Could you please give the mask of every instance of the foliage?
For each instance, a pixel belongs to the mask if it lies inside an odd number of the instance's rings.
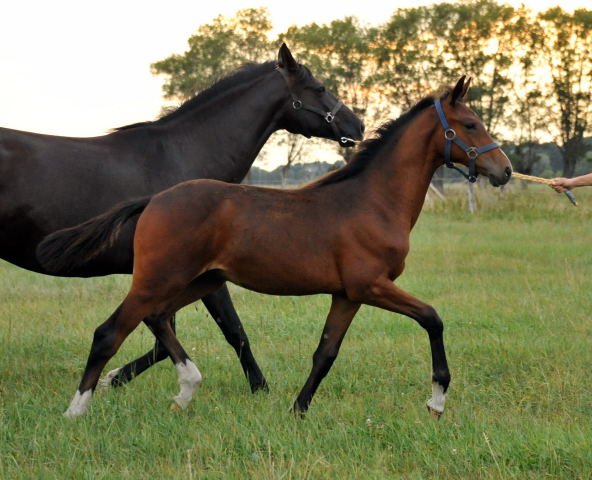
[[[229,18],[222,16],[216,17],[211,23],[202,25],[198,29],[188,40],[189,48],[183,55],[174,54],[167,58],[152,64],[152,73],[167,76],[163,87],[166,98],[187,99],[247,62],[255,62],[272,59],[274,51],[267,37],[273,26],[266,8],[250,8],[238,11],[234,17]]]

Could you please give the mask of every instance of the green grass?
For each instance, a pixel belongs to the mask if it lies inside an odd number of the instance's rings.
[[[179,316],[179,336],[205,377],[191,408],[175,415],[167,409],[178,389],[175,369],[164,361],[123,389],[96,394],[88,414],[74,422],[62,418],[80,379],[94,328],[110,314],[126,292],[130,278],[60,279],[33,274],[3,263],[0,272],[0,479],[168,479],[172,478],[253,479],[588,479],[592,470],[592,397],[590,386],[592,359],[592,192],[578,189],[579,209],[545,189],[530,187],[526,192],[479,190],[479,212],[469,216],[463,191],[444,202],[429,202],[414,232],[406,270],[397,284],[435,307],[444,320],[452,380],[446,411],[440,421],[431,420],[424,405],[430,393],[430,360],[427,334],[411,320],[364,306],[351,326],[333,369],[321,385],[305,421],[293,418],[288,410],[307,375],[329,303],[328,297],[284,298],[259,295],[232,286],[233,297],[262,368],[272,386],[269,394],[251,395],[236,359],[202,305],[185,309]],[[142,326],[131,336],[108,367],[114,368],[150,348],[153,337]]]

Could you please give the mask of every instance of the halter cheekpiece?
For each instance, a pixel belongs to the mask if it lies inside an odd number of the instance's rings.
[[[337,112],[342,108],[343,104],[339,99],[331,111],[325,111],[312,105],[304,103],[291,89],[288,77],[283,68],[276,64],[276,69],[283,77],[286,83],[292,99],[292,106],[294,110],[307,110],[318,114],[323,117],[326,122],[331,125],[336,140],[337,140],[342,144],[346,144],[349,142],[353,142],[354,140],[344,136],[340,136],[338,129],[334,121]]]
[[[469,146],[459,139],[454,130],[449,125],[446,119],[440,100],[436,99],[434,103],[439,118],[444,131],[444,136],[446,140],[444,152],[445,165],[449,168],[456,170],[462,174],[469,182],[473,183],[477,180],[476,161],[479,155],[486,152],[499,147],[497,143],[494,142],[482,147]],[[469,159],[468,174],[460,168],[455,166],[451,158],[451,153],[452,143],[454,143],[464,151]]]

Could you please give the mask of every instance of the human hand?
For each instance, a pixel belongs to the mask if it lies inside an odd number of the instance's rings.
[[[554,189],[556,192],[561,193],[572,188],[571,179],[566,178],[562,177],[558,177],[551,180],[551,182],[550,187]]]

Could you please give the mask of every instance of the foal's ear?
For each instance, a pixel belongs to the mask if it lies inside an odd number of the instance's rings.
[[[282,43],[279,49],[278,56],[278,63],[280,67],[284,68],[289,71],[294,71],[298,70],[298,64],[292,55],[289,49],[285,43]]]
[[[463,75],[458,81],[454,88],[452,92],[450,102],[453,106],[458,101],[465,97],[470,85],[471,81],[471,76],[465,81],[467,75]]]

